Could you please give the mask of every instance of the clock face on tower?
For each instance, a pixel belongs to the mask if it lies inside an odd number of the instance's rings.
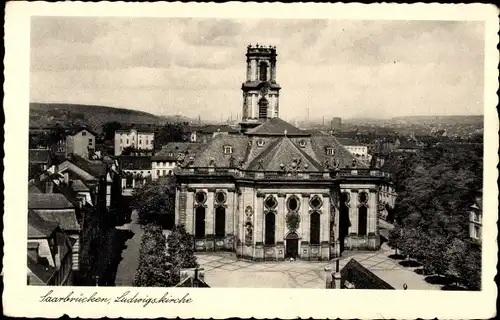
[[[265,82],[260,89],[260,92],[262,96],[266,96],[268,93],[270,86],[271,85],[267,82]]]

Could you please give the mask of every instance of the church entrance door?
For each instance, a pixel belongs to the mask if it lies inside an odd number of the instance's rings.
[[[286,241],[286,258],[292,258],[296,259],[298,256],[298,235],[295,233],[291,233],[287,236]]]

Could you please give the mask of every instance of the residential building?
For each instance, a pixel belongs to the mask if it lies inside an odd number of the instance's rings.
[[[194,126],[187,129],[188,141],[192,143],[206,143],[218,135],[236,134],[240,132],[236,129],[227,125],[206,125],[204,126],[200,126],[194,127]]]
[[[75,240],[69,237],[62,231],[57,222],[48,221],[43,218],[33,210],[28,210],[28,228],[27,275],[28,285],[43,285],[68,286],[73,285],[73,279],[72,272],[73,260],[72,249]]]
[[[52,162],[51,154],[49,149],[29,149],[29,172],[28,174],[30,179],[37,174],[42,172],[48,169]]]
[[[378,250],[380,246],[380,237],[378,225],[378,208],[379,186],[387,181],[388,177],[385,173],[370,167],[357,159],[332,135],[317,135],[306,132],[279,118],[277,104],[273,102],[275,90],[262,90],[243,104],[243,133],[236,135],[218,135],[202,146],[195,156],[185,157],[180,166],[174,170],[179,186],[176,197],[175,214],[176,224],[183,224],[188,232],[195,236],[195,251],[233,251],[239,257],[257,261],[268,260],[283,260],[288,257],[310,260],[329,260],[340,255],[345,250]],[[257,126],[251,125],[246,120],[254,118],[255,112],[253,101],[258,101],[260,105]],[[244,85],[242,89],[246,100],[253,92]]]
[[[481,244],[482,234],[482,189],[477,192],[474,200],[474,204],[470,207],[469,218],[469,233],[471,238]]]
[[[96,134],[92,131],[87,128],[80,128],[70,131],[66,137],[66,156],[71,155],[77,155],[88,159],[91,154],[95,151],[96,141]]]
[[[64,233],[74,240],[72,251],[73,256],[72,261],[72,268],[75,272],[79,270],[80,234],[81,229],[74,206],[71,202],[66,199],[64,195],[57,193],[52,193],[54,187],[52,179],[47,179],[45,183],[46,188],[45,193],[28,193],[28,209],[29,209],[39,215],[44,220],[52,222],[56,222]]]
[[[337,138],[340,144],[344,146],[348,151],[358,159],[362,161],[368,161],[368,163],[371,159],[371,155],[368,154],[368,147],[365,145],[363,145],[356,141],[348,138]]]
[[[154,147],[154,132],[142,131],[133,128],[129,130],[119,130],[115,131],[114,146],[114,156],[120,156],[125,148],[130,148],[136,150],[142,150],[146,151],[150,150],[152,151]]]
[[[173,170],[174,170],[178,163],[184,161],[184,158],[194,156],[197,150],[201,147],[201,143],[179,142],[172,142],[162,147],[162,149],[151,158],[152,178],[154,180],[158,179],[159,177],[173,174]]]
[[[140,186],[145,184],[148,178],[150,178],[152,173],[151,162],[151,157],[145,156],[126,156],[122,155],[119,159],[119,165],[124,174],[122,177],[122,189],[133,189]]]

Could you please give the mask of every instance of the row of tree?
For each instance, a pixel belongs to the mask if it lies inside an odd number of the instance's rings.
[[[396,177],[395,189],[398,194],[394,211],[395,227],[391,232],[389,242],[392,246],[400,249],[402,253],[421,263],[425,273],[451,278],[455,282],[469,289],[480,289],[481,281],[481,246],[469,238],[469,213],[477,191],[482,188],[483,150],[481,145],[472,145],[463,148],[440,146],[424,150],[421,154],[411,158],[401,159]]]
[[[143,233],[139,256],[139,264],[136,273],[133,285],[145,287],[169,287],[174,286],[179,283],[180,277],[180,270],[184,268],[194,268],[199,266],[194,255],[194,244],[192,235],[188,234],[183,226],[177,226],[173,228],[172,232],[167,239],[163,233],[163,229],[159,225],[152,223],[143,226],[144,233]]]

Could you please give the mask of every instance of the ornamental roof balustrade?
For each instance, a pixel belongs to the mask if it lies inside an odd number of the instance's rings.
[[[235,168],[213,167],[196,167],[194,168],[181,168],[176,174],[185,176],[194,175],[223,176],[228,176],[238,178],[261,180],[323,180],[332,180],[347,177],[368,177],[381,178],[388,177],[388,173],[377,170],[367,169],[342,169],[334,171],[320,171],[316,172],[306,171],[261,171],[243,170]]]

